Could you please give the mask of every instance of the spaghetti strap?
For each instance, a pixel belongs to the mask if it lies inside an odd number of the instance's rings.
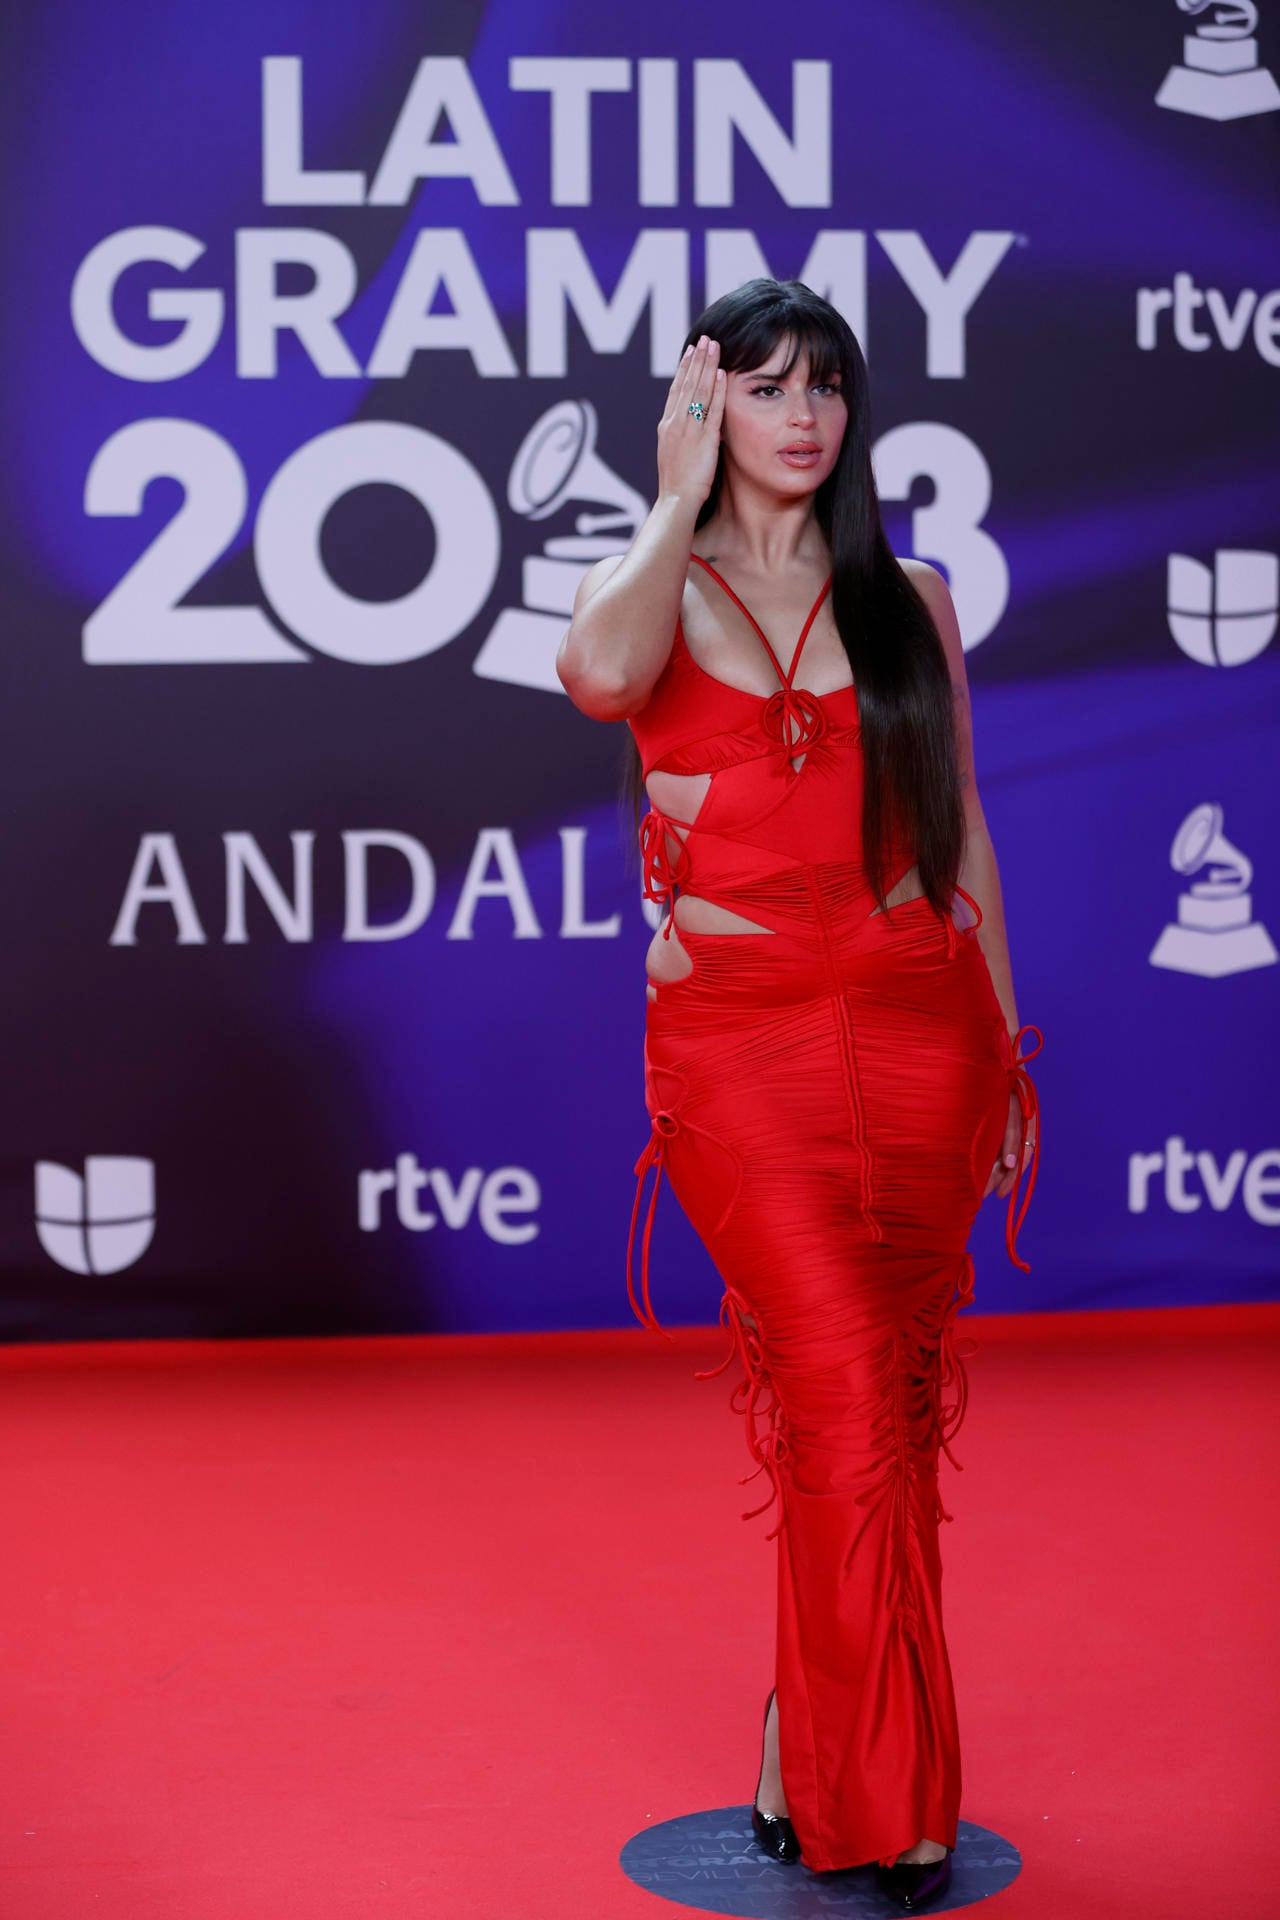
[[[791,688],[803,649],[813,624],[830,588],[832,576],[828,575],[806,619],[795,650],[789,672],[784,672],[768,639],[750,610],[714,567],[711,563],[696,554],[691,554],[691,558],[715,580],[748,620],[761,641],[784,688]]]

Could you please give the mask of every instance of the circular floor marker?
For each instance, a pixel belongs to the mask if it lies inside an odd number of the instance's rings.
[[[801,1864],[782,1865],[763,1856],[754,1841],[748,1805],[700,1811],[647,1827],[625,1843],[619,1864],[631,1880],[653,1894],[697,1911],[757,1920],[884,1920],[898,1911],[877,1887],[873,1864],[834,1873],[813,1873]],[[1021,1870],[1021,1856],[1011,1843],[989,1830],[961,1820],[959,1824],[951,1881],[946,1897],[925,1907],[925,1913],[943,1913],[979,1903],[1011,1884]]]

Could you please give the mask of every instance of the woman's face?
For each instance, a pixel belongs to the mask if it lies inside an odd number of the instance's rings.
[[[728,373],[722,434],[727,460],[749,480],[766,491],[792,498],[813,494],[834,468],[847,426],[848,412],[836,372],[824,383],[810,382],[809,357],[802,349],[788,374],[781,374],[791,351],[789,341],[782,339],[759,368]]]

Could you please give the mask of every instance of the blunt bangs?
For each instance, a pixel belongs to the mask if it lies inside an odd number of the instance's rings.
[[[783,283],[763,279],[745,284],[709,307],[690,337],[693,341],[704,331],[720,343],[720,365],[728,372],[742,372],[762,368],[781,346],[787,355],[781,374],[787,376],[803,354],[808,356],[811,380],[827,383],[837,374],[846,393],[850,394],[855,380],[850,331],[835,310],[799,282]]]

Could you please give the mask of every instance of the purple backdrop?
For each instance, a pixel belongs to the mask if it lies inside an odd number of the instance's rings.
[[[4,1337],[570,1326],[624,1322],[623,1249],[640,1146],[644,920],[616,806],[622,735],[573,711],[550,666],[582,568],[627,540],[653,489],[653,428],[684,328],[705,299],[759,270],[801,275],[838,302],[864,339],[872,374],[878,473],[893,542],[948,573],[968,648],[980,785],[1001,864],[1020,1011],[1042,1027],[1043,1168],[1015,1273],[991,1201],[976,1230],[979,1305],[994,1310],[1274,1297],[1280,1170],[1273,1090],[1280,894],[1275,851],[1280,266],[1275,253],[1280,5],[1242,6],[1029,9],[1013,0],[809,8],[777,54],[774,6],[651,4],[636,29],[581,6],[236,4],[208,11],[53,0],[6,24],[3,570],[11,674],[7,858],[9,1047],[1,1215]],[[718,1285],[669,1195],[655,1239],[655,1304],[668,1324],[714,1317]]]

